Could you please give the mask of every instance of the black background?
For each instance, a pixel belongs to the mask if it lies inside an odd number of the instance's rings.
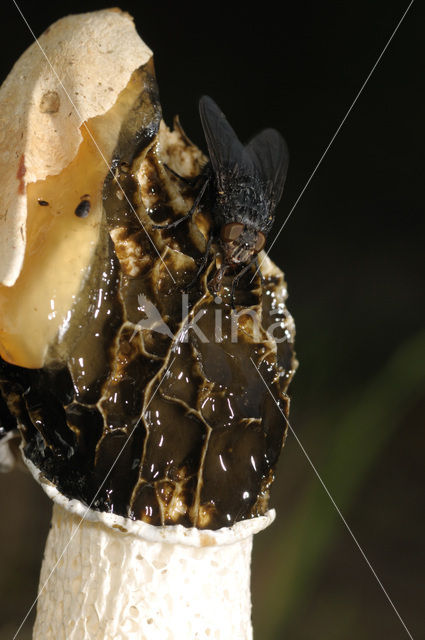
[[[291,389],[293,403],[292,424],[319,470],[325,450],[337,431],[339,418],[356,400],[403,342],[423,328],[424,223],[423,206],[424,158],[424,98],[423,13],[419,1],[414,3],[281,232],[280,228],[306,184],[407,7],[408,1],[283,2],[278,9],[273,3],[163,2],[121,2],[119,6],[133,14],[139,34],[153,50],[165,121],[170,125],[177,112],[189,137],[204,148],[197,108],[198,98],[206,92],[217,101],[243,141],[269,125],[280,130],[288,142],[291,158],[287,182],[270,239],[279,234],[270,255],[285,271],[289,289],[289,307],[296,320],[299,369]],[[268,603],[261,601],[268,570],[286,572],[269,559],[276,536],[283,534],[293,507],[305,484],[314,480],[312,469],[293,438],[289,437],[278,471],[279,478],[273,497],[279,514],[274,533],[260,534],[254,565],[254,619],[257,638],[406,638],[406,633],[341,522],[317,576],[310,583],[290,621],[262,632]],[[339,505],[414,637],[425,631],[419,596],[425,560],[422,549],[424,530],[423,506],[424,396],[412,399],[348,504]],[[31,484],[16,473],[0,479],[0,502],[9,511],[0,539],[14,551],[2,552],[1,563],[8,562],[0,607],[8,600],[9,613],[0,624],[0,639],[11,637],[34,595],[43,537],[47,529],[47,502]],[[1,80],[33,38],[12,1],[6,0],[0,10],[2,38]],[[61,16],[115,5],[107,2],[33,2],[21,0],[19,5],[36,36]],[[19,489],[21,502],[34,508],[24,515],[11,505],[7,496]],[[33,546],[20,532],[31,524]],[[327,487],[337,497],[338,486]]]

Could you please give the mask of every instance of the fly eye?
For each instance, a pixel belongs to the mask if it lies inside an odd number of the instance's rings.
[[[263,233],[262,232],[258,232],[256,241],[255,246],[255,250],[257,253],[262,250],[265,244],[266,240],[266,239]]]
[[[241,234],[244,229],[244,224],[234,222],[226,224],[222,227],[221,233],[221,237],[222,241],[227,242],[236,240]]]

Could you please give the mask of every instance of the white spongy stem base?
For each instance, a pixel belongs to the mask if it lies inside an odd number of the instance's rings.
[[[230,543],[220,544],[206,534],[204,546],[194,546],[163,541],[150,541],[122,529],[108,526],[101,522],[86,520],[55,503],[51,528],[47,541],[40,579],[39,595],[33,640],[248,640],[252,639],[250,583],[250,566],[253,534],[242,537]]]

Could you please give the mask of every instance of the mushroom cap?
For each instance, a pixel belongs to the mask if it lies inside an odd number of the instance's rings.
[[[0,391],[23,436],[23,455],[38,469],[42,478],[68,499],[80,501],[96,511],[115,514],[157,526],[181,526],[216,530],[265,515],[277,461],[286,436],[289,399],[285,393],[297,365],[293,351],[294,323],[286,307],[287,290],[282,271],[261,254],[262,275],[246,273],[235,288],[236,315],[232,313],[232,274],[224,275],[220,295],[212,295],[207,282],[223,260],[213,214],[207,200],[191,221],[160,232],[154,225],[175,220],[189,211],[198,192],[196,183],[179,180],[171,170],[192,178],[200,175],[207,160],[178,126],[171,132],[163,122],[150,52],[139,44],[140,57],[124,68],[112,103],[107,103],[103,88],[91,91],[100,78],[91,74],[93,40],[106,74],[113,75],[108,58],[129,45],[120,31],[108,49],[104,42],[104,20],[131,22],[124,14],[107,11],[64,19],[87,35],[72,42],[90,62],[81,92],[81,71],[74,62],[69,44],[58,55],[77,89],[93,107],[97,90],[104,114],[86,106],[82,121],[65,121],[74,131],[76,155],[60,156],[50,119],[59,115],[63,98],[58,85],[44,85],[38,96],[44,110],[39,127],[40,136],[44,116],[48,117],[46,151],[36,164],[31,154],[19,177],[31,199],[28,245],[23,270],[15,285],[10,287],[11,301],[0,291],[0,345],[8,357],[0,361]],[[79,201],[66,202],[68,194],[86,199],[84,180],[95,168],[88,217],[73,215]],[[52,203],[60,202],[61,213],[36,202],[40,187],[50,190]],[[105,163],[86,137],[85,122],[107,152]],[[49,144],[57,158],[55,175],[48,174]],[[206,251],[211,233],[213,242],[202,275],[197,270]],[[15,309],[21,309],[21,331],[17,331]],[[27,119],[24,138],[34,139]],[[81,191],[72,191],[76,179],[81,180]],[[33,249],[39,239],[43,251]],[[59,101],[47,90],[59,93]]]

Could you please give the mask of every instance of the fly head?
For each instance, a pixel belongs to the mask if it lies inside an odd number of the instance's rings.
[[[262,231],[256,229],[252,226],[237,222],[231,222],[224,225],[221,230],[220,236],[224,257],[224,264],[229,267],[240,267],[252,262],[265,245],[266,238]]]

